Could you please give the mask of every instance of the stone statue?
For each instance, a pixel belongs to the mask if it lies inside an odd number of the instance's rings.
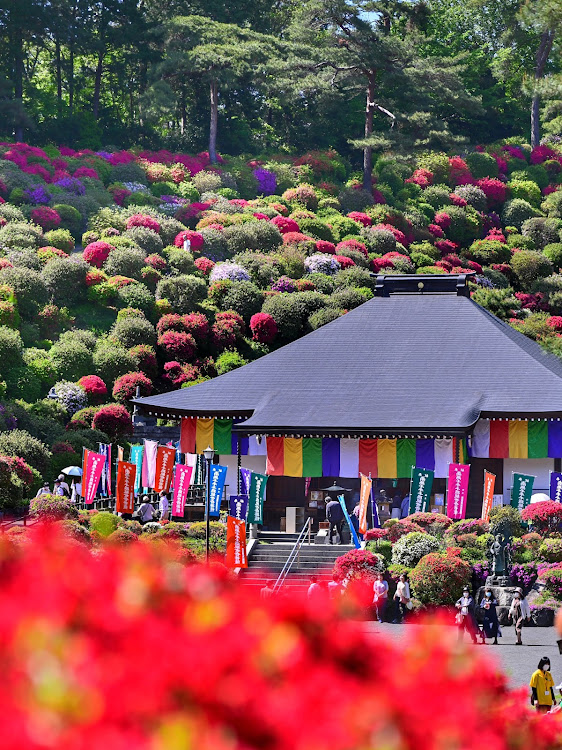
[[[510,530],[507,524],[501,522],[492,528],[493,539],[488,550],[488,557],[490,561],[491,573],[493,577],[508,577],[511,570],[511,537]]]

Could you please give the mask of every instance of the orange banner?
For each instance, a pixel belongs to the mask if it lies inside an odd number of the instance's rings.
[[[119,460],[117,470],[116,495],[116,512],[127,513],[134,513],[134,490],[136,474],[136,464],[120,461]]]
[[[168,492],[171,484],[175,459],[175,447],[159,446],[157,450],[155,478],[154,492]]]
[[[361,534],[365,534],[367,530],[367,515],[368,505],[371,493],[372,483],[372,479],[361,474],[360,500],[359,509],[359,531]]]
[[[226,564],[230,568],[248,568],[246,550],[246,526],[245,521],[236,519],[228,515],[227,524]]]
[[[484,473],[484,487],[483,494],[482,517],[483,520],[488,521],[492,507],[496,475],[486,471]]]

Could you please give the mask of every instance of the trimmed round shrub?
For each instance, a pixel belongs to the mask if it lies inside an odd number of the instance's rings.
[[[366,550],[356,549],[358,550],[352,550],[337,558],[334,564],[333,573],[338,581],[343,581],[362,580],[373,581],[377,574],[384,572],[385,568],[384,560],[382,556]]]
[[[45,281],[41,274],[31,269],[21,267],[17,268],[4,267],[0,271],[0,284],[6,284],[13,289],[17,300],[19,313],[25,319],[35,318],[39,309],[43,308],[49,300],[49,292]]]
[[[325,223],[315,218],[304,218],[299,221],[300,231],[305,234],[315,237],[318,239],[333,243],[335,239],[332,229]]]
[[[238,281],[250,281],[250,276],[246,270],[240,265],[230,261],[218,263],[212,269],[209,277],[210,283],[212,283],[223,280]]]
[[[388,230],[366,228],[361,233],[370,252],[381,254],[384,254],[396,251],[396,239],[393,233]]]
[[[159,282],[156,291],[156,299],[161,300],[166,299],[170,304],[174,311],[181,314],[188,313],[196,309],[197,305],[205,299],[207,295],[207,287],[204,280],[192,275],[184,275],[173,278],[166,278]]]
[[[493,263],[509,263],[512,256],[509,247],[505,244],[499,241],[482,239],[473,242],[467,251],[463,251],[463,255],[483,265],[490,265]]]
[[[0,433],[0,455],[12,456],[21,458],[28,464],[42,474],[46,471],[51,455],[45,444],[33,436],[25,430],[19,429],[15,429],[10,431]]]
[[[471,579],[471,567],[469,563],[463,560],[452,549],[443,554],[435,552],[424,556],[418,563],[410,575],[410,582],[414,596],[424,604],[433,605],[452,605],[461,596],[463,586],[469,584]]]
[[[562,525],[562,504],[549,500],[530,504],[521,513],[522,520],[533,525],[533,530],[540,534],[546,534],[550,532],[558,532]]]
[[[69,230],[72,235],[75,238],[79,237],[82,227],[82,218],[80,212],[73,206],[66,204],[56,204],[52,207],[58,214],[61,220],[60,228]]]
[[[167,359],[172,361],[189,362],[195,357],[197,350],[196,342],[192,335],[187,333],[172,330],[168,330],[158,338],[158,345],[163,351]]]
[[[96,241],[88,244],[83,251],[83,259],[88,263],[98,268],[101,268],[109,256],[111,252],[115,250],[114,246],[106,242],[100,241]]]
[[[367,289],[345,288],[347,289],[336,290],[330,300],[330,305],[343,310],[351,310],[361,305],[373,296],[371,291]]]
[[[498,165],[496,159],[487,153],[474,151],[466,156],[466,162],[471,173],[474,179],[478,179],[486,177],[498,177]]]
[[[541,208],[549,217],[562,218],[562,190],[557,190],[556,192],[548,194],[541,205]],[[0,209],[5,207],[0,207]]]
[[[392,552],[392,563],[412,567],[416,566],[419,561],[426,555],[435,552],[439,551],[440,543],[436,538],[425,532],[413,532],[403,536],[393,545]]]
[[[53,364],[58,378],[62,380],[76,381],[83,376],[91,372],[93,368],[93,359],[91,349],[84,345],[78,342],[66,342],[62,341],[55,344],[49,351],[49,358]]]
[[[62,497],[49,494],[43,494],[33,499],[30,504],[30,513],[41,521],[46,522],[54,522],[68,519],[73,520],[78,520],[78,511],[74,503],[69,500]]]
[[[541,581],[545,584],[546,592],[559,601],[562,599],[562,569],[554,569],[544,571],[541,575]]]
[[[119,517],[116,515],[108,511],[101,511],[91,516],[89,520],[91,530],[96,531],[101,536],[105,538],[110,536],[117,529],[119,522]]]
[[[55,230],[60,224],[60,217],[56,211],[46,206],[40,206],[32,209],[30,216],[32,222],[40,226],[44,231]]]
[[[450,190],[446,185],[433,185],[426,188],[423,192],[422,200],[436,209],[446,206],[451,205]]]
[[[259,288],[253,283],[249,281],[237,281],[231,283],[222,297],[219,306],[222,311],[233,310],[241,316],[246,324],[249,324],[252,316],[260,311],[263,301],[263,294]]]
[[[132,372],[119,377],[115,382],[112,393],[114,399],[119,402],[126,405],[130,400],[135,397],[137,387],[140,387],[140,396],[149,396],[152,392],[152,383],[148,377],[142,372]]]
[[[449,217],[450,221],[449,225],[446,230],[447,237],[455,242],[464,245],[475,239],[480,235],[481,225],[481,220],[475,210],[469,207],[453,206],[447,207],[446,213]]]
[[[514,198],[505,203],[502,213],[502,221],[507,226],[512,226],[521,229],[524,222],[532,218],[540,216],[540,212],[527,201],[520,198]]]
[[[131,307],[141,310],[146,316],[150,316],[154,309],[154,297],[146,285],[141,283],[132,283],[124,286],[119,289],[117,294],[118,298],[118,304],[123,307]]]
[[[510,535],[517,538],[522,536],[524,532],[524,528],[521,519],[521,515],[517,509],[507,504],[507,506],[497,506],[490,511],[490,529],[492,534],[496,533],[495,529],[501,525],[508,525]]]
[[[218,376],[247,364],[247,359],[246,361],[238,351],[226,351],[218,356],[215,362],[215,366]]]
[[[193,256],[192,254],[180,249],[172,247],[169,247],[164,249],[169,266],[180,275],[193,274],[196,272],[196,267]]]
[[[340,317],[343,313],[343,311],[335,307],[329,306],[316,311],[308,317],[308,324],[311,330],[316,330],[324,325],[333,321]]]
[[[553,268],[552,263],[547,257],[538,252],[522,250],[513,254],[511,261],[511,267],[521,283],[525,287],[529,286],[538,279],[548,276],[552,273]]]
[[[40,227],[30,223],[22,222],[11,222],[0,229],[0,247],[15,248],[24,248],[35,249],[41,245],[43,240],[43,233]]]
[[[124,236],[129,238],[135,242],[144,252],[145,256],[154,253],[160,253],[164,246],[162,240],[158,234],[152,230],[141,226],[137,226],[125,231]]]
[[[44,237],[44,242],[48,245],[59,249],[68,254],[69,254],[73,251],[75,246],[74,239],[69,230],[61,228],[47,231]]]
[[[140,344],[154,345],[156,342],[156,332],[153,325],[147,320],[143,318],[131,317],[125,317],[117,320],[113,327],[111,332],[113,337],[121,344],[128,349]]]
[[[0,328],[0,378],[5,379],[7,374],[14,368],[22,367],[23,363],[23,343],[19,331],[3,325]]]
[[[110,253],[103,266],[105,272],[110,276],[125,276],[140,281],[142,277],[142,272],[145,265],[145,256],[142,250],[138,249],[117,248]]]
[[[462,185],[455,189],[454,193],[467,201],[467,203],[478,211],[484,212],[487,210],[488,202],[485,192],[480,188],[474,185]]]
[[[136,369],[136,363],[134,358],[126,349],[119,346],[110,346],[105,342],[94,352],[93,361],[97,373],[108,386],[112,387],[117,378]]]
[[[536,208],[540,206],[542,200],[542,196],[540,188],[535,182],[528,180],[511,180],[508,185],[512,199],[521,199],[527,202],[532,206]]]
[[[86,293],[86,278],[89,268],[87,263],[78,259],[71,258],[69,259],[56,259],[49,262],[42,271],[42,275],[45,282],[54,302],[60,304],[64,304],[73,303],[83,299]]]
[[[318,292],[304,292],[300,293],[282,294],[267,298],[261,311],[271,315],[277,323],[280,338],[286,341],[294,340],[302,331],[310,315],[326,306],[327,298]]]
[[[538,548],[538,555],[541,560],[552,563],[562,562],[562,539],[558,538],[546,538]],[[0,452],[3,452],[1,448],[0,446]]]
[[[560,270],[562,266],[562,242],[558,242],[556,243],[551,243],[545,246],[543,250],[544,256],[550,260],[553,266],[556,270]]]
[[[106,385],[100,377],[96,375],[87,375],[82,377],[78,381],[78,385],[82,387],[91,403],[100,403],[107,394],[108,390]]]
[[[131,435],[133,431],[131,416],[125,407],[119,404],[113,404],[101,407],[94,417],[92,424],[93,428],[101,431],[105,433],[113,440]]]
[[[535,245],[526,249],[541,249],[550,243],[558,243],[560,240],[560,234],[562,227],[562,219],[539,217],[530,219],[524,222],[522,226],[522,232],[523,236],[531,238]],[[513,245],[516,247],[524,247],[521,245]]]

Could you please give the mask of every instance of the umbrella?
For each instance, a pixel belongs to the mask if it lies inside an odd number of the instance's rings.
[[[322,491],[331,492],[333,492],[350,491],[350,489],[341,487],[334,483],[332,486],[325,488],[321,488]]]
[[[61,473],[71,476],[82,476],[82,472],[83,473],[81,468],[77,466],[70,466],[63,469]]]
[[[531,504],[538,502],[548,501],[551,499],[550,498],[547,494],[543,493],[536,493],[531,496]]]

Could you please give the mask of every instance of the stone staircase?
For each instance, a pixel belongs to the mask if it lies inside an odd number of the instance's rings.
[[[281,532],[260,532],[257,542],[252,549],[248,562],[248,568],[241,572],[241,580],[247,585],[258,588],[262,588],[267,580],[276,580],[284,566],[291,551],[299,535]],[[315,535],[311,534],[311,544],[306,543],[301,546],[300,551],[283,586],[283,590],[298,591],[306,591],[309,585],[310,575],[315,575],[320,579],[330,580],[335,559],[353,549],[353,545],[337,545],[315,544],[314,539]]]

